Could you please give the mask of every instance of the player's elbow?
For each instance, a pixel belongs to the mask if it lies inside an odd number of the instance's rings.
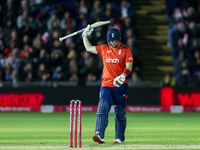
[[[132,71],[132,67],[128,69],[130,70],[130,73]]]
[[[87,51],[91,53],[98,54],[96,49],[95,46],[89,46],[91,47],[87,47],[86,50]]]

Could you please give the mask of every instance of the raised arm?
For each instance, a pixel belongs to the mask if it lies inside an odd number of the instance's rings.
[[[83,41],[86,51],[96,54],[98,54],[98,53],[95,46],[92,46],[89,40],[88,41],[88,37],[93,31],[93,30],[89,24],[83,33],[82,32]]]

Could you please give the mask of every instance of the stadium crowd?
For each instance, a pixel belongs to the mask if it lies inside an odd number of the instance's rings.
[[[176,86],[200,86],[200,1],[198,0],[166,0],[166,4],[168,17],[168,21],[170,28],[168,34],[168,41],[167,45],[172,47],[172,52],[173,60],[175,71],[175,76],[176,80],[169,74],[166,75],[165,82],[166,85]],[[171,82],[167,82],[170,81],[171,79]]]
[[[129,2],[125,0],[94,0],[96,1],[82,0],[29,0],[16,1],[12,0],[1,0],[0,3],[0,81],[11,82],[16,85],[18,81],[24,81],[29,82],[36,81],[40,82],[40,86],[47,86],[48,81],[68,81],[72,82],[80,80],[95,81],[101,80],[102,66],[102,61],[100,56],[93,55],[85,51],[82,41],[81,34],[72,37],[60,42],[59,38],[86,27],[89,24],[99,21],[104,21],[111,20],[111,24],[95,28],[93,33],[89,38],[92,44],[95,45],[107,44],[106,37],[107,30],[112,27],[118,28],[121,32],[121,42],[131,48],[134,58],[135,63],[134,63],[132,75],[130,76],[130,80],[137,81],[140,76],[140,64],[138,58],[139,52],[137,38],[137,31],[135,27],[136,20],[135,18],[134,11]]]

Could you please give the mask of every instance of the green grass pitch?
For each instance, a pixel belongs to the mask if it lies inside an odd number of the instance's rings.
[[[194,113],[174,114],[166,113],[127,113],[127,127],[125,135],[125,144],[112,144],[115,139],[114,116],[113,112],[109,114],[109,123],[105,133],[105,144],[100,144],[93,142],[92,137],[94,133],[95,125],[96,113],[82,113],[82,149],[153,149],[200,149],[200,113]],[[76,149],[74,148],[69,148],[69,113],[0,113],[0,150],[5,149],[53,149]]]

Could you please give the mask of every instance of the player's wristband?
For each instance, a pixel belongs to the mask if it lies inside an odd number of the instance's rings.
[[[123,73],[125,73],[127,76],[128,77],[130,73],[130,70],[129,69],[125,69]]]

